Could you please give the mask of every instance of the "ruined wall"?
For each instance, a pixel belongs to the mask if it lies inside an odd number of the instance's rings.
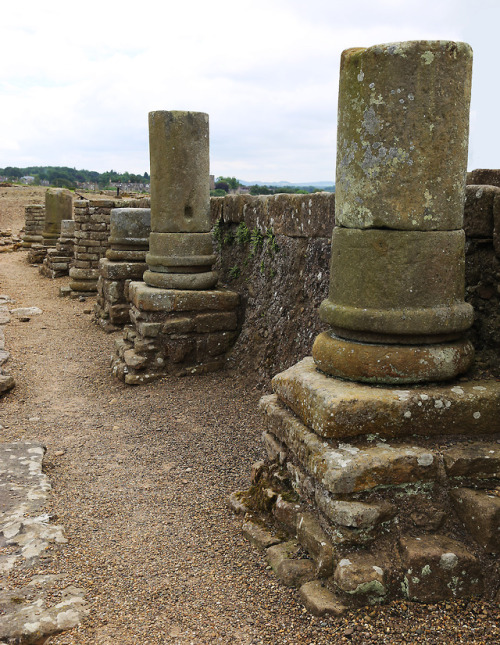
[[[211,199],[211,211],[214,224],[214,237],[220,256],[218,261],[219,281],[242,295],[239,316],[241,332],[229,359],[229,366],[237,366],[241,373],[253,374],[262,385],[268,383],[271,377],[311,353],[312,344],[317,334],[325,328],[318,317],[318,309],[328,290],[331,232],[335,222],[335,195],[327,192],[308,195],[283,195],[265,196],[234,195]],[[500,196],[500,188],[489,186],[468,186],[464,215],[464,227],[467,235],[466,258],[466,300],[475,307],[476,319],[470,334],[477,351],[477,358],[473,369],[476,376],[490,373],[500,377]]]
[[[220,255],[218,262],[219,281],[240,294],[240,316],[241,333],[229,358],[229,366],[237,366],[240,373],[254,376],[264,385],[275,374],[310,353],[313,340],[323,327],[316,312],[327,293],[330,250],[330,235],[334,225],[335,194],[318,193],[309,195],[291,195],[259,196],[237,195],[211,199],[212,218],[215,224],[214,236]]]

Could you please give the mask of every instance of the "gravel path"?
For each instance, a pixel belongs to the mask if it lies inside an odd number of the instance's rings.
[[[261,555],[240,536],[240,520],[226,508],[228,493],[248,486],[251,463],[261,457],[261,418],[257,412],[258,390],[226,374],[164,380],[140,388],[127,387],[112,377],[108,366],[115,336],[106,334],[91,322],[91,303],[57,298],[58,288],[68,280],[49,281],[27,264],[25,251],[0,257],[0,291],[16,298],[16,306],[39,306],[44,312],[25,323],[14,319],[5,327],[6,346],[12,355],[8,365],[18,385],[0,400],[2,441],[35,440],[46,444],[45,469],[53,485],[49,509],[58,524],[64,525],[69,543],[54,551],[54,558],[40,564],[36,573],[68,573],[74,585],[86,588],[91,612],[78,628],[51,638],[50,644],[145,645],[159,643],[290,644],[357,643],[499,643],[498,609],[492,603],[442,603],[429,607],[399,601],[381,609],[366,608],[337,619],[320,619],[308,615],[297,600],[297,592],[280,586]],[[26,579],[35,572],[27,570]]]

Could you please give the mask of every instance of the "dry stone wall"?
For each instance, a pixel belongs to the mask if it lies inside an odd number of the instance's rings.
[[[105,256],[106,251],[109,247],[110,221],[110,213],[113,208],[131,207],[142,208],[149,208],[149,199],[139,200],[86,200],[82,199],[74,202],[75,237],[74,258],[69,274],[72,280],[70,284],[72,291],[78,293],[95,294],[97,290],[97,283],[99,276],[99,260]]]
[[[239,320],[241,332],[229,358],[229,365],[255,376],[260,383],[266,385],[274,375],[311,353],[313,340],[325,327],[318,315],[319,305],[327,295],[329,274],[331,233],[335,224],[335,195],[327,192],[308,195],[287,195],[264,196],[234,195],[211,199],[214,241],[220,251],[217,266],[221,282],[240,294]],[[489,373],[500,377],[500,196],[500,188],[489,186],[467,186],[463,225],[466,233],[466,301],[474,306],[475,321],[469,335],[476,349],[476,359],[472,369],[474,377]]]

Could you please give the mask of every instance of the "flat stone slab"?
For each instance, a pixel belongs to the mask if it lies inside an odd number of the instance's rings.
[[[462,382],[444,385],[408,387],[404,389],[392,387],[381,387],[343,381],[326,375],[318,371],[312,358],[307,357],[295,365],[274,377],[272,382],[273,388],[278,397],[295,412],[304,423],[322,437],[340,438],[360,435],[373,434],[388,437],[397,437],[417,434],[429,436],[449,434],[470,435],[499,433],[500,429],[500,382],[487,380]]]
[[[335,449],[308,428],[289,410],[279,401],[276,395],[263,396],[259,406],[267,416],[273,433],[291,450],[305,470],[314,477],[332,494],[345,494],[372,489],[381,485],[389,485],[393,486],[410,483],[432,481],[436,480],[438,469],[438,456],[434,451],[415,446],[405,445],[392,446],[384,442],[365,448],[361,448],[342,442]]]
[[[131,282],[129,286],[129,300],[139,309],[143,311],[164,311],[171,312],[178,311],[232,310],[237,307],[239,300],[239,295],[234,292],[218,289],[200,291],[196,290],[186,290],[164,289],[152,287],[143,282]]]
[[[449,477],[466,477],[483,478],[494,477],[500,479],[500,443],[475,442],[457,445],[443,451],[443,456],[445,468]]]
[[[36,564],[39,556],[45,552],[51,544],[63,544],[67,542],[62,526],[50,523],[50,518],[43,510],[51,487],[47,476],[42,473],[42,461],[45,449],[40,443],[0,443],[0,542],[5,546],[11,547],[8,552],[0,556],[0,579],[16,567],[22,567],[24,563]],[[84,599],[84,590],[61,584],[66,575],[55,575],[33,576],[29,583],[21,587],[9,588],[6,583],[0,590],[0,642],[40,643],[47,636],[75,626],[88,611]]]
[[[456,512],[478,544],[491,553],[500,553],[500,498],[495,491],[476,490],[465,488],[458,488],[450,491],[450,496],[453,502]]]

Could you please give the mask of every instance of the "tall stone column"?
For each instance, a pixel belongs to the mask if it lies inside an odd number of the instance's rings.
[[[217,287],[218,274],[211,269],[215,261],[211,230],[209,180],[209,142],[208,115],[201,112],[156,111],[149,114],[151,177],[151,232],[149,236],[149,251],[146,255],[147,270],[143,274],[143,282],[133,281],[127,286],[131,326],[125,329],[124,338],[116,342],[116,356],[112,366],[113,373],[128,384],[142,384],[169,374],[178,375],[199,374],[223,369],[228,351],[238,336],[238,293]]]
[[[363,606],[401,597],[426,602],[491,593],[499,584],[498,570],[483,565],[497,560],[500,503],[487,489],[500,478],[500,384],[492,379],[439,383],[466,371],[473,358],[473,346],[463,337],[473,318],[472,308],[464,302],[464,234],[462,230],[472,53],[466,43],[420,41],[346,50],[342,57],[340,77],[335,228],[333,232],[329,296],[321,305],[320,316],[331,328],[317,337],[312,354],[272,379],[273,394],[260,399],[268,431],[262,435],[269,459],[253,465],[251,489],[232,495],[231,502],[236,512],[245,512],[244,532],[254,543],[267,547],[268,563],[285,584],[298,586],[306,608],[319,615],[342,613],[349,606]],[[263,521],[272,524],[274,531],[263,530]],[[281,530],[289,539],[276,537]]]
[[[417,41],[345,50],[341,62],[338,120],[336,199],[336,227],[333,232],[329,297],[321,305],[320,318],[331,327],[316,340],[312,354],[321,371],[347,379],[380,383],[407,383],[450,379],[467,370],[473,360],[473,347],[462,335],[473,324],[473,308],[464,302],[465,237],[462,227],[467,157],[472,51],[468,44],[443,41]]]
[[[144,274],[144,280],[149,286],[178,289],[210,289],[217,284],[217,273],[211,270],[216,258],[212,248],[209,187],[209,130],[208,115],[203,113],[174,111],[156,111],[149,114],[150,155],[151,167],[151,224],[150,249],[146,259],[149,268]]]
[[[71,192],[66,189],[58,188],[50,188],[46,191],[45,198],[45,220],[44,229],[42,234],[44,246],[55,246],[60,235],[61,229],[61,220],[73,219],[73,198]]]

